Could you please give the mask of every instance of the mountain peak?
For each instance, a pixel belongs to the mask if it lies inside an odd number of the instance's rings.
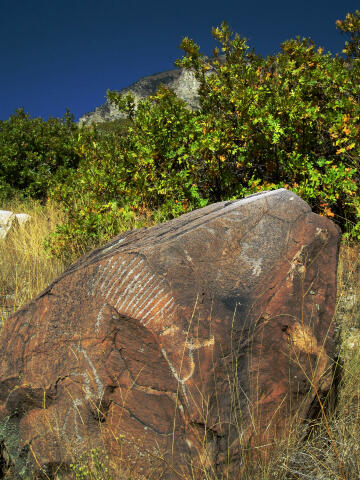
[[[183,69],[173,69],[143,77],[133,84],[118,91],[123,95],[130,94],[134,97],[136,105],[141,100],[156,93],[161,84],[174,90],[178,97],[185,101],[191,109],[195,109],[199,108],[198,95],[199,82],[195,79],[195,74],[191,71]],[[104,104],[96,108],[94,111],[87,113],[80,117],[79,122],[80,125],[88,125],[92,123],[100,123],[121,118],[125,118],[125,114],[119,111],[117,107],[107,100]]]

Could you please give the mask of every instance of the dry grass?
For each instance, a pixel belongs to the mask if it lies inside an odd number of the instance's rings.
[[[289,437],[279,444],[267,460],[260,459],[254,463],[252,455],[244,464],[241,480],[287,480],[292,479],[315,480],[359,480],[360,476],[360,296],[360,246],[350,246],[342,243],[338,273],[338,297],[335,317],[338,348],[338,363],[335,374],[337,379],[337,400],[334,408],[328,408],[314,423],[310,431],[307,425],[293,425]],[[0,242],[0,320],[4,321],[7,315],[36,295],[48,284],[61,273],[65,266],[62,262],[46,254],[43,247],[43,241],[62,219],[56,206],[49,204],[45,207],[33,202],[1,206],[16,213],[29,213],[33,220],[24,228],[20,228],[9,236],[6,242]],[[75,466],[72,473],[74,479],[106,479],[110,478],[106,469],[106,453],[100,460],[98,452],[90,451],[85,459],[74,459]],[[209,467],[205,467],[192,476],[206,480],[235,480],[231,477],[218,477]],[[130,473],[129,478],[136,479],[140,478]],[[234,388],[233,394],[235,403],[237,394]]]
[[[337,346],[337,362],[334,374],[335,395],[335,402],[325,410],[325,418],[322,414],[313,425],[311,429],[306,430],[304,425],[298,425],[288,440],[288,447],[281,446],[275,454],[277,459],[272,470],[264,475],[269,466],[264,466],[254,479],[268,480],[273,479],[334,480],[359,480],[360,476],[360,354],[360,267],[359,246],[349,246],[344,243],[341,245],[338,272],[338,297],[335,315]],[[243,478],[250,479],[251,475]]]
[[[301,478],[307,480],[335,480],[339,479],[356,480],[360,479],[360,381],[360,283],[359,279],[360,267],[359,246],[350,246],[343,244],[340,251],[340,259],[338,273],[338,296],[335,316],[337,331],[338,358],[337,375],[337,396],[335,408],[328,412],[329,427],[338,453],[338,460],[323,420],[321,418],[307,440],[296,448],[289,463],[289,472],[293,475],[287,478]],[[339,466],[339,460],[342,466],[342,472]]]
[[[9,234],[5,241],[0,241],[0,322],[39,293],[64,270],[64,264],[59,260],[49,256],[44,250],[44,241],[50,232],[54,231],[57,224],[62,223],[63,215],[55,204],[50,203],[45,207],[34,201],[14,202],[0,207],[4,210],[9,210],[15,213],[28,213],[32,220],[22,227],[17,228]]]

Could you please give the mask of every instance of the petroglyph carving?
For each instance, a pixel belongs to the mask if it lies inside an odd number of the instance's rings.
[[[287,285],[289,286],[293,284],[294,279],[294,275],[296,275],[299,279],[303,278],[305,271],[306,268],[304,264],[304,251],[303,253],[304,248],[302,245],[299,250],[296,253],[290,262],[290,267],[287,276]]]
[[[242,467],[239,452],[256,433],[264,446],[287,438],[289,426],[296,415],[305,417],[314,397],[314,389],[323,394],[333,351],[331,336],[336,294],[336,268],[339,231],[329,219],[313,214],[305,202],[291,192],[281,189],[229,202],[221,202],[189,213],[169,222],[146,229],[127,232],[80,259],[33,301],[18,312],[3,326],[0,337],[0,424],[10,430],[20,445],[24,438],[35,454],[7,445],[7,438],[2,439],[5,448],[11,447],[14,461],[7,475],[11,478],[40,475],[39,466],[61,465],[65,472],[69,470],[68,451],[87,449],[86,432],[90,432],[91,444],[106,445],[114,479],[122,475],[120,458],[136,456],[135,440],[142,445],[142,451],[152,451],[154,444],[165,458],[163,478],[175,480],[174,469],[189,479],[197,466],[211,469],[215,476],[235,477]],[[43,412],[55,414],[57,428],[68,441],[54,447],[48,441],[49,427]],[[149,477],[148,465],[140,457],[141,476]],[[39,391],[45,392],[47,408],[39,408]],[[127,439],[119,453],[118,438]],[[247,415],[247,405],[260,415]],[[235,405],[232,400],[235,387],[238,393]],[[235,423],[241,417],[241,435]],[[20,471],[24,464],[30,471]],[[41,422],[42,433],[36,429]]]
[[[64,419],[63,425],[61,430],[62,438],[70,440],[69,435],[67,429],[70,428],[72,433],[74,432],[76,437],[79,442],[84,442],[84,437],[81,431],[81,426],[82,422],[81,415],[79,408],[83,405],[83,400],[77,398],[72,399],[72,403],[69,407],[65,414]]]
[[[166,321],[170,323],[175,313],[176,307],[174,300],[164,280],[157,278],[149,268],[145,260],[141,257],[137,255],[133,255],[130,259],[121,257],[114,261],[112,257],[109,258],[105,265],[101,267],[100,274],[98,280],[94,285],[94,290],[98,285],[100,292],[109,303],[112,306],[120,313],[138,319],[145,325],[152,323],[159,323]]]

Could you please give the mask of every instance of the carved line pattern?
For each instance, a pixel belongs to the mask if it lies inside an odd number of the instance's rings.
[[[165,281],[152,272],[143,258],[137,254],[132,257],[122,256],[109,258],[105,264],[101,265],[97,272],[98,278],[93,284],[93,294],[100,293],[104,301],[98,313],[95,327],[97,332],[101,325],[103,309],[110,304],[117,312],[139,320],[142,325],[151,327],[156,332],[160,327],[164,335],[166,329],[171,332],[172,321],[176,313],[176,304]],[[163,356],[176,380],[180,383],[185,398],[187,401],[186,383],[194,374],[195,366],[193,358],[193,350],[200,348],[209,347],[214,344],[214,337],[201,343],[189,342],[184,334],[184,346],[190,365],[190,371],[186,373],[178,372],[165,349],[161,349]]]
[[[152,322],[167,319],[169,322],[174,317],[176,309],[176,304],[164,280],[158,278],[150,269],[144,260],[140,256],[134,255],[132,259],[121,257],[115,259],[111,258],[102,266],[97,279],[93,286],[93,292],[97,291],[101,294],[108,304],[112,306],[121,314],[127,315],[138,319],[145,327]],[[96,324],[99,329],[101,315],[100,311]]]

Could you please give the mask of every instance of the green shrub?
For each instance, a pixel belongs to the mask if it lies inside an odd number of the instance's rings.
[[[57,255],[82,253],[98,244],[106,241],[123,230],[173,218],[190,209],[204,206],[207,202],[200,197],[189,172],[184,167],[178,153],[183,147],[185,137],[191,135],[188,119],[192,114],[185,106],[183,102],[167,89],[160,89],[153,98],[142,101],[135,117],[129,124],[127,134],[111,129],[96,126],[82,129],[74,148],[81,158],[78,168],[71,176],[53,186],[49,193],[52,198],[65,207],[69,221],[65,224],[59,227],[48,243],[49,248]]]
[[[235,197],[251,192],[254,186],[258,189],[288,187],[309,202],[315,212],[333,217],[349,235],[360,238],[360,208],[358,190],[359,184],[358,171],[360,150],[359,99],[360,88],[358,63],[353,64],[351,69],[346,67],[343,60],[322,54],[322,49],[315,50],[314,43],[309,39],[288,40],[281,45],[282,53],[262,61],[253,52],[248,55],[246,41],[237,35],[232,39],[228,26],[223,23],[221,28],[213,29],[213,34],[220,43],[225,54],[225,63],[218,60],[218,50],[214,51],[216,60],[208,61],[199,52],[199,48],[192,40],[184,39],[182,45],[187,55],[175,64],[194,71],[200,83],[200,96],[201,114],[194,120],[203,124],[203,135],[198,137],[196,150],[205,163],[209,196],[217,200]],[[206,77],[205,72],[211,69],[212,73]]]
[[[0,200],[20,194],[38,199],[45,199],[50,184],[55,181],[59,181],[69,174],[69,169],[76,169],[80,157],[74,152],[73,144],[78,128],[72,115],[67,111],[62,119],[51,118],[46,122],[39,118],[31,119],[29,115],[25,113],[23,109],[18,109],[8,120],[0,122]]]
[[[232,34],[226,22],[212,32],[220,45],[224,58],[220,58],[218,47],[211,58],[203,56],[194,42],[185,37],[181,45],[186,55],[175,64],[193,71],[199,81],[200,110],[192,111],[168,88],[161,86],[155,95],[140,102],[136,111],[134,98],[130,95],[124,97],[115,92],[108,92],[108,98],[128,115],[127,124],[82,130],[74,150],[82,158],[76,173],[51,189],[51,195],[66,206],[69,222],[61,227],[50,242],[53,251],[60,254],[78,242],[85,250],[136,223],[137,218],[143,214],[150,222],[169,219],[210,202],[238,198],[262,190],[284,187],[292,190],[309,203],[315,212],[333,218],[351,239],[360,239],[359,159],[360,153],[360,87],[359,52],[360,12],[357,12],[336,25],[342,32],[351,34],[351,41],[346,43],[346,60],[326,54],[309,39],[288,40],[281,45],[282,52],[264,59],[249,49],[244,38]]]

